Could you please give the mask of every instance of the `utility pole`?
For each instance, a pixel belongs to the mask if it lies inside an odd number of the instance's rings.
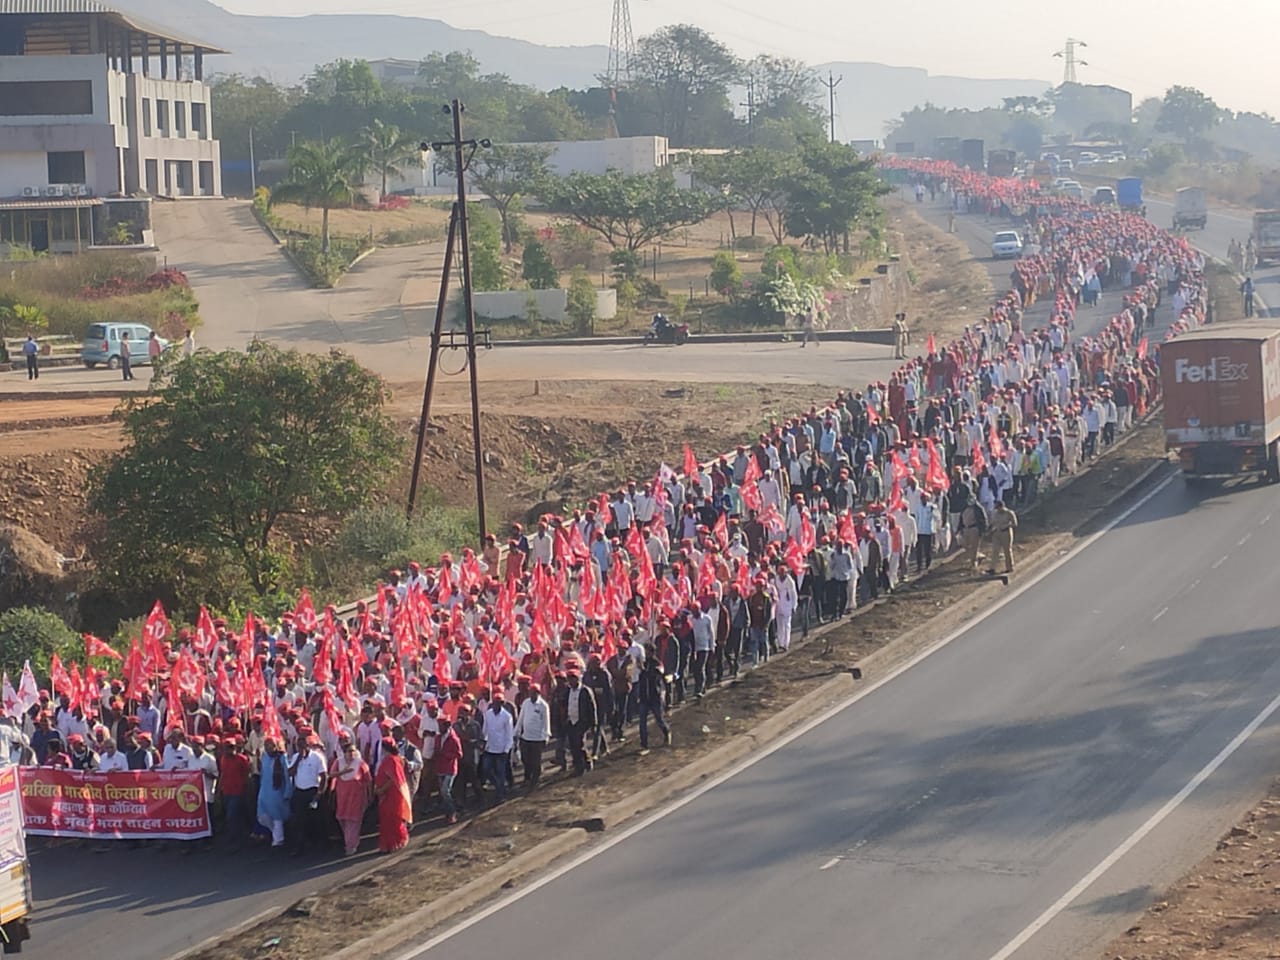
[[[251,193],[256,194],[256,169],[254,149],[253,128],[251,125],[248,131],[248,143],[249,161],[251,184]]]
[[[754,146],[754,116],[755,110],[754,87],[754,77],[748,77],[747,82],[747,101],[738,105],[747,107],[748,141],[748,147]]]
[[[830,141],[836,143],[835,126],[835,89],[843,79],[843,75],[839,78],[835,78],[832,72],[829,71],[828,79],[822,82],[829,92],[829,107]]]
[[[454,248],[459,218],[459,209],[456,201],[452,208],[447,235],[443,267],[432,336],[422,410],[407,501],[407,515],[411,518],[414,511],[429,420],[429,413],[438,366],[438,358],[451,271],[453,267]]]
[[[420,144],[420,149],[436,151],[449,147],[453,149],[457,194],[452,216],[433,336],[417,450],[408,508],[412,512],[422,454],[442,328],[453,243],[455,234],[461,251],[465,346],[469,371],[477,510],[481,548],[487,531],[484,480],[484,464],[476,363],[476,337],[469,243],[465,173],[476,150],[481,147],[491,147],[489,139],[463,139],[462,118],[465,108],[460,100],[455,99],[443,109],[453,117],[453,140]]]

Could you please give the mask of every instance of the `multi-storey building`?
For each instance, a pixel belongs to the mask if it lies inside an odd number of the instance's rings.
[[[182,197],[217,196],[221,194],[220,149],[213,132],[209,86],[205,81],[205,56],[226,51],[90,0],[0,0],[0,244],[24,244],[36,250],[71,251],[91,246],[111,219],[106,209],[112,200],[151,196]]]

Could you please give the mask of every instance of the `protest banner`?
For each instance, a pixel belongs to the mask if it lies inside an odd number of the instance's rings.
[[[191,840],[210,836],[212,831],[200,771],[139,771],[96,773],[48,767],[21,767],[19,775],[26,834],[66,838]]]

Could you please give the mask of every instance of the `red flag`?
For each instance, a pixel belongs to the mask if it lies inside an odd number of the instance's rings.
[[[711,531],[720,545],[722,549],[726,548],[728,543],[727,514],[723,511],[721,511],[714,524]]]
[[[403,704],[406,700],[406,686],[403,673],[398,662],[393,659],[389,672],[391,683],[390,699],[392,705],[399,704]]]
[[[872,403],[868,401],[865,406],[868,422],[871,426],[877,424],[881,419],[879,414]]]
[[[744,472],[742,486],[745,487],[758,481],[763,475],[761,471],[757,457],[753,454],[748,454],[748,462]]]
[[[632,556],[633,560],[638,560],[640,555],[647,552],[645,542],[637,526],[633,525],[629,530],[626,537],[624,545],[629,554]]]
[[[989,445],[993,456],[997,459],[1002,459],[1005,454],[1004,445],[998,433],[994,424],[989,427]]]
[[[656,578],[651,559],[646,548],[642,549],[637,558],[637,564],[638,574],[636,588],[638,594],[648,600],[652,600],[656,584]]]
[[[1136,354],[1139,359],[1146,359],[1148,348],[1148,338],[1144,335],[1136,346]]]
[[[303,587],[299,600],[294,612],[294,622],[298,628],[310,634],[315,631],[318,624],[318,618],[307,588]]]
[[[119,660],[123,660],[122,656],[105,642],[92,634],[87,633],[83,635],[86,645],[86,657],[107,657]]]
[[[926,476],[926,481],[928,485],[936,490],[949,490],[949,480],[942,462],[942,454],[935,442],[932,438],[926,438],[926,444],[930,460]]]
[[[205,678],[203,671],[194,659],[186,650],[181,650],[173,667],[172,677],[179,693],[187,695],[198,700],[203,691]]]
[[[241,709],[236,687],[230,675],[222,664],[215,667],[213,688],[216,702],[220,705],[232,710],[237,710]]]
[[[196,623],[193,644],[196,651],[203,656],[207,657],[213,650],[217,642],[217,633],[209,613],[203,604],[200,608]]]
[[[69,697],[73,696],[74,690],[71,683],[71,679],[64,668],[58,655],[54,653],[51,657],[50,664],[50,680],[55,696],[67,695]]]
[[[918,444],[912,443],[908,453],[908,464],[912,472],[917,473],[922,472],[922,464]]]
[[[738,566],[735,581],[741,597],[745,598],[749,592],[750,574],[750,566],[744,557],[737,560]]]
[[[339,651],[337,659],[338,663],[338,676],[336,686],[338,695],[349,709],[354,709],[358,702],[353,682],[350,661],[347,655],[343,652]]]
[[[568,539],[568,547],[569,553],[573,558],[584,561],[590,558],[590,552],[583,538],[580,526],[576,521],[570,524],[570,531]],[[636,527],[632,526],[630,530],[635,531]]]
[[[138,637],[134,637],[131,641],[130,651],[125,660],[122,671],[126,684],[126,698],[131,699],[137,699],[146,687],[146,673],[143,663],[143,657],[139,645]]]
[[[770,503],[760,514],[758,519],[765,528],[775,533],[779,533],[786,529],[786,525],[784,520],[778,511],[776,505]]]
[[[691,447],[686,442],[683,449],[683,472],[685,477],[691,479],[699,475],[699,465],[696,457]]]
[[[806,569],[805,556],[799,544],[793,538],[789,538],[784,551],[784,559],[787,565],[798,578]]]
[[[936,347],[934,334],[930,333],[927,339],[926,346],[926,355],[929,356],[936,354]]]
[[[322,695],[322,708],[332,734],[336,737],[345,725],[337,709],[331,692],[326,689]]]
[[[815,530],[806,512],[801,512],[801,522],[800,539],[799,544],[801,549],[806,556],[816,548],[817,543]]]
[[[315,683],[323,686],[330,682],[332,675],[332,650],[336,639],[328,629],[322,632],[317,644],[312,673],[312,677]]]
[[[153,675],[168,666],[168,642],[173,632],[161,603],[157,600],[148,616],[144,626],[143,647],[143,663],[148,673]]]
[[[439,643],[433,666],[433,673],[437,681],[437,685],[441,688],[452,680],[452,671],[445,644]]]
[[[850,545],[857,543],[857,536],[851,513],[846,511],[839,519],[838,535],[841,540]]]
[[[982,444],[979,442],[974,444],[972,456],[972,473],[975,478],[979,476],[986,467],[985,457],[982,450]]]
[[[763,508],[763,497],[758,488],[757,482],[752,481],[749,483],[744,482],[740,490],[740,495],[745,506],[749,509],[757,513]]]
[[[84,701],[84,684],[80,672],[79,667],[73,662],[70,669],[70,674],[68,680],[70,691],[70,705],[73,708],[79,705],[83,707],[87,706]]]
[[[444,602],[453,594],[452,572],[452,568],[451,564],[446,563],[441,565],[439,572],[437,598],[440,603]]]

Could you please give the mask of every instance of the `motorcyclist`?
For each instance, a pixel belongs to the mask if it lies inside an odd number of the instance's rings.
[[[671,326],[665,315],[661,313],[656,313],[653,318],[651,325],[651,331],[655,337],[660,339],[670,330]]]

